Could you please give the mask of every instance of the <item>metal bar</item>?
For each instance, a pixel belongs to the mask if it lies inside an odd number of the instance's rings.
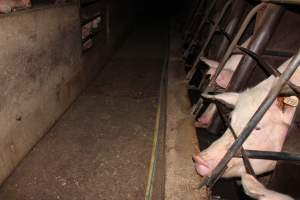
[[[232,41],[232,37],[224,30],[223,29],[219,29],[217,32],[223,35],[224,35],[224,37],[226,40],[227,41],[231,42]]]
[[[243,147],[241,147],[241,153],[244,165],[247,173],[251,174],[252,176],[256,177],[255,171],[254,170],[245,151]],[[217,110],[219,113],[221,117],[221,118],[228,127],[232,134],[235,140],[237,139],[237,135],[226,116],[223,115],[223,112],[221,108],[220,107],[220,103],[217,101],[213,102],[215,103]]]
[[[97,12],[96,14],[90,17],[89,18],[82,21],[81,22],[81,26],[83,26],[89,23],[90,22],[91,22],[98,17],[102,17],[103,16],[102,12]]]
[[[263,70],[269,73],[267,74],[269,75],[274,75],[276,77],[280,76],[282,74],[277,69],[273,67],[269,64],[265,62],[262,58],[250,50],[239,46],[238,48],[245,53],[254,59],[258,64],[258,66],[262,67]],[[300,87],[299,87],[295,85],[289,81],[288,81],[287,85],[293,90],[295,94],[299,95],[300,93]]]
[[[211,41],[222,19],[226,12],[229,8],[232,3],[232,0],[228,0],[225,4],[221,12],[217,18],[212,28],[211,29],[209,34],[197,57],[192,66],[192,68],[189,72],[187,76],[187,79],[190,80],[193,76],[196,70],[198,64],[201,59],[201,58],[204,54],[204,53],[207,48],[207,47]]]
[[[249,121],[246,126],[238,137],[228,150],[221,161],[218,163],[217,167],[213,170],[210,178],[208,179],[207,184],[210,188],[215,184],[223,170],[225,169],[228,163],[241,147],[257,124],[259,122],[275,100],[280,92],[281,88],[285,85],[297,69],[300,64],[300,49],[299,49],[296,56],[290,62],[288,67],[279,78],[275,79],[273,86],[267,96]]]
[[[188,47],[185,51],[183,57],[186,58],[190,51],[196,43],[197,39],[198,38],[203,26],[207,20],[210,14],[216,3],[216,0],[211,0],[211,1],[210,5],[206,11],[204,16],[199,25]],[[189,41],[184,41],[184,43],[189,43]]]
[[[211,81],[208,87],[209,87],[215,84],[216,79],[223,69],[226,63],[226,62],[232,53],[241,37],[244,32],[248,26],[253,17],[257,14],[257,12],[265,6],[265,5],[263,2],[252,9],[247,16],[244,21],[238,32],[231,43],[226,52],[217,69],[216,70],[215,74],[212,76]]]
[[[300,161],[300,154],[298,153],[299,154],[284,152],[279,152],[265,151],[249,150],[245,150],[245,152],[248,157],[248,158],[255,159],[275,160],[288,161]],[[238,154],[233,157],[237,157],[241,158],[243,156],[240,154]]]
[[[262,3],[258,5],[251,10],[245,19],[238,32],[231,43],[226,52],[219,65],[216,70],[214,75],[211,78],[211,80],[207,87],[204,91],[204,93],[206,93],[212,88],[216,85],[216,79],[223,69],[228,59],[232,53],[241,37],[244,32],[248,26],[253,17],[257,14],[257,12],[261,9],[267,4],[264,3]],[[202,102],[203,102],[201,98],[199,98],[198,102],[194,105],[191,112],[194,117],[197,117],[201,109],[198,108],[202,107]]]
[[[270,39],[274,31],[277,26],[280,19],[284,12],[284,8],[282,6],[273,4],[268,4],[266,11],[263,16],[263,23],[259,28],[255,34],[254,32],[253,38],[250,43],[249,50],[257,54],[262,54]],[[245,88],[246,84],[250,78],[249,74],[254,70],[255,66],[255,61],[249,56],[244,56],[238,66],[234,73],[232,78],[228,86],[228,91],[239,91]]]
[[[225,32],[232,38],[234,33],[236,30],[244,12],[245,12],[246,0],[235,0],[233,4],[232,5],[231,14],[232,12],[232,17],[228,24],[226,25]],[[216,52],[216,56],[217,60],[221,60],[228,46],[232,41],[233,40],[226,40],[226,38],[222,38],[220,42],[220,44]]]
[[[281,50],[266,49],[263,54],[263,55],[272,56],[281,57],[285,57],[289,58],[293,56],[293,53],[292,52],[280,51]]]
[[[257,54],[262,54],[268,43],[278,24],[278,22],[282,16],[284,12],[284,8],[282,6],[274,4],[268,4],[265,12],[264,13],[261,26],[258,29],[254,34],[252,39],[248,47],[249,49]],[[232,91],[237,92],[241,91],[241,90],[245,89],[248,82],[251,77],[251,74],[254,70],[256,65],[255,61],[249,56],[243,56],[241,60],[230,81],[226,90],[232,92]],[[209,128],[208,128],[210,132],[218,133],[223,127],[222,122],[217,115],[212,121]]]
[[[198,4],[197,2],[197,8],[196,6],[192,12],[193,13],[189,18],[187,21],[187,25],[186,26],[184,29],[186,30],[184,36],[184,42],[188,36],[193,30],[193,28],[195,24],[197,21],[196,17],[200,14],[200,10],[201,10],[203,5],[204,5],[205,0],[199,0]]]
[[[288,4],[296,4],[300,5],[300,1],[298,0],[259,0],[263,2],[273,3]]]

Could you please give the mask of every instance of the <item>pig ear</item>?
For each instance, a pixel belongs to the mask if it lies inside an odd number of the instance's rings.
[[[216,95],[214,95],[202,94],[203,97],[208,99],[217,100],[226,105],[230,105],[228,106],[233,107],[236,105],[239,95],[239,93],[229,92],[228,93],[224,93]]]

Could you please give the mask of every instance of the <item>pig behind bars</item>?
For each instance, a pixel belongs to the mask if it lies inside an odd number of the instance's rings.
[[[23,9],[31,7],[31,1],[29,0],[0,0],[0,13],[9,13],[16,10],[17,9]]]
[[[251,197],[255,199],[262,200],[293,200],[293,198],[284,194],[279,193],[268,189],[252,176],[248,174],[243,174],[242,177],[242,185],[246,194]]]
[[[288,131],[289,125],[291,124],[296,108],[297,107],[287,106],[287,105],[283,108],[279,105],[278,101],[275,101],[262,118],[243,145],[245,149],[253,150],[272,151],[281,151],[284,142]],[[203,95],[208,98],[217,100],[231,105],[235,107],[231,114],[231,125],[238,136],[266,97],[272,86],[275,79],[275,76],[271,76],[253,88],[248,89],[241,93],[225,93],[217,95]],[[210,145],[208,148],[194,156],[195,166],[198,173],[203,176],[210,176],[212,171],[220,161],[234,141],[232,134],[228,128],[223,136]],[[234,158],[228,163],[228,168],[222,177],[237,177],[242,175],[245,171],[242,159]],[[275,161],[252,159],[250,161],[254,169],[256,174],[261,174],[273,170],[277,162]],[[298,69],[292,77],[290,81],[297,85],[300,85],[300,70]],[[278,69],[282,72],[287,66],[291,58]]]
[[[217,85],[221,86],[222,88],[226,88],[230,81],[233,74],[240,62],[243,56],[244,55],[233,55],[231,56],[230,56],[225,65],[223,69],[219,75],[216,80]],[[195,123],[195,126],[200,128],[201,127],[203,128],[208,126],[211,122],[213,116],[216,111],[216,107],[212,104],[210,104],[207,108],[205,112],[199,117]],[[212,76],[213,76],[219,64],[217,61],[211,60],[206,58],[202,58],[202,61],[209,65],[210,67],[208,72],[206,73]],[[241,46],[246,48],[249,44],[252,38],[252,36],[250,36]]]

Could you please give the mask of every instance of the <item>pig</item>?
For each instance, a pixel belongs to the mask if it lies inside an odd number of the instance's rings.
[[[248,174],[243,174],[242,177],[242,185],[246,194],[251,197],[255,199],[262,200],[293,200],[293,198],[287,195],[276,192],[268,189],[262,184],[252,176]]]
[[[29,0],[0,0],[0,13],[9,13],[16,10],[17,9],[23,9],[31,7],[31,1]]]
[[[88,23],[83,26],[82,25],[81,32],[81,36],[82,40],[86,39],[88,36],[92,34],[92,21]]]
[[[224,88],[226,88],[231,78],[233,73],[237,67],[240,62],[242,55],[238,54],[236,55],[231,55],[228,59],[222,71],[219,75],[216,81],[218,85]],[[207,73],[207,74],[212,76],[215,72],[220,63],[214,60],[211,60],[204,57],[202,57],[201,60],[211,67]],[[241,46],[245,48],[248,46],[252,38],[252,36],[250,36]]]
[[[99,25],[102,20],[103,19],[99,16],[95,18],[92,22],[92,29],[94,30],[98,29]]]
[[[93,40],[91,39],[89,39],[83,43],[83,50],[85,50],[90,49],[93,45]]]
[[[219,75],[216,80],[216,83],[223,88],[226,88],[235,70],[240,62],[242,58],[242,55],[232,55],[227,61],[223,69]],[[215,105],[211,104],[210,104],[202,115],[196,120],[195,125],[195,126],[199,128],[203,128],[208,127],[216,111],[216,109]],[[212,60],[205,58],[201,58],[201,60],[211,67],[207,73],[208,74],[212,76],[215,72],[219,64],[217,61]],[[249,44],[252,38],[252,36],[250,36],[241,46],[246,48]]]
[[[93,20],[92,20],[86,24],[82,26],[81,31],[81,37],[83,41],[85,39],[98,29],[99,25],[100,21],[101,23],[101,18],[100,16],[98,17]]]
[[[252,132],[243,145],[245,149],[253,150],[272,151],[281,151],[290,124],[291,124],[296,108],[291,106],[286,106],[282,108],[281,104],[275,101]],[[237,135],[239,135],[265,98],[270,90],[276,78],[274,76],[270,76],[269,78],[263,81],[256,86],[239,93],[229,92],[216,95],[212,95],[202,94],[207,98],[220,101],[232,106],[235,106],[234,109],[231,113],[231,121],[230,123]],[[221,137],[210,145],[207,149],[193,156],[196,170],[201,176],[210,176],[212,171],[223,157],[234,141],[231,131],[228,128]],[[242,159],[238,158],[234,158],[228,163],[228,167],[223,175],[224,178],[241,176],[245,171]],[[256,174],[261,174],[267,172],[272,171],[276,165],[276,161],[253,159],[249,159],[252,165]],[[290,80],[296,85],[300,85],[300,70],[297,70]],[[280,66],[279,71],[283,71],[287,66],[291,59],[290,59]]]

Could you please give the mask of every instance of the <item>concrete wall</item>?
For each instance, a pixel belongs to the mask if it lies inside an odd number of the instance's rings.
[[[81,48],[79,18],[78,8],[72,4],[68,6],[44,8],[26,11],[4,16],[0,18],[0,79],[1,83],[0,88],[0,180],[1,183],[24,156],[52,125],[78,94],[82,88],[83,83],[80,79],[84,80],[83,67],[81,60]]]
[[[79,10],[78,5],[47,6],[0,16],[0,128],[0,182],[1,184],[22,159],[39,140],[53,125],[86,86],[87,84],[103,66],[119,43],[132,19],[129,15],[129,8],[115,2],[110,9],[113,9],[111,25],[113,34],[112,36],[113,42],[108,45],[102,40],[95,40],[95,46],[82,56],[81,47]],[[126,9],[122,15],[118,10]]]

